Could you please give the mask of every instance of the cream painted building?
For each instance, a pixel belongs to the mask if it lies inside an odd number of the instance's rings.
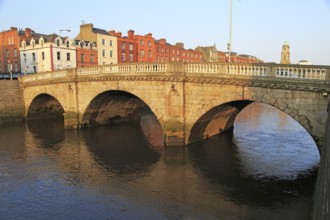
[[[95,43],[98,49],[98,64],[101,65],[112,64],[116,64],[118,63],[117,54],[117,37],[113,36],[110,35],[106,30],[95,28],[94,29],[93,24],[84,24],[80,26],[80,31],[78,35],[76,36],[75,41],[83,41],[87,43],[91,42]]]
[[[42,72],[58,70],[70,68],[76,68],[76,50],[72,40],[66,38],[60,37],[56,34],[48,35],[42,35],[36,34],[36,36],[32,36],[32,38],[28,40],[23,40],[21,44],[20,51],[21,68],[21,72],[24,74]]]

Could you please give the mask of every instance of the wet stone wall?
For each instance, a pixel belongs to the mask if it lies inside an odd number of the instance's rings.
[[[22,93],[19,86],[19,82],[16,80],[1,80],[0,83],[0,124],[4,124],[22,121],[24,120],[24,109]]]

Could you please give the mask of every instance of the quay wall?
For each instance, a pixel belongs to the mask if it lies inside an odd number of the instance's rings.
[[[18,80],[1,80],[0,83],[0,124],[4,124],[16,122],[20,122],[24,120],[24,110],[23,93],[20,88]]]

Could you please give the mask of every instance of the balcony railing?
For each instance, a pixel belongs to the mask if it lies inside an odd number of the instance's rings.
[[[161,75],[168,74],[172,75],[179,74],[186,74],[187,77],[195,75],[204,76],[229,77],[240,76],[258,78],[269,78],[311,80],[315,80],[325,82],[330,84],[330,66],[313,66],[291,65],[269,64],[241,64],[235,63],[231,64],[223,63],[177,63],[143,63],[121,64],[117,64],[97,66],[79,68],[75,69],[69,69],[51,72],[31,74],[21,77],[22,82],[28,82],[44,80],[53,80],[68,77],[79,77],[115,74],[131,75],[138,74],[157,74]]]

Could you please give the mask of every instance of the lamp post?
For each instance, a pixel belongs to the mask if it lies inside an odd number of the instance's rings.
[[[227,45],[228,53],[228,61],[230,64],[231,60],[231,49],[232,33],[232,0],[230,0],[230,21],[229,36],[229,41]]]

